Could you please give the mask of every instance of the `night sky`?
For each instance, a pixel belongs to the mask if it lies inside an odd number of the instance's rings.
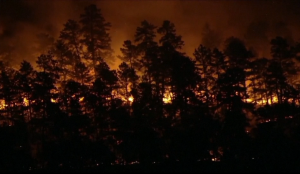
[[[201,43],[205,44],[206,40],[211,40],[210,44],[214,46],[222,47],[224,39],[234,35],[244,40],[248,47],[253,47],[259,57],[265,56],[269,57],[269,43],[272,38],[279,35],[285,37],[291,42],[299,41],[300,35],[298,31],[300,30],[300,1],[267,0],[259,1],[247,1],[233,0],[229,1],[213,0],[190,1],[180,0],[151,1],[123,0],[100,1],[58,0],[0,0],[0,56],[9,53],[14,63],[18,63],[23,59],[28,60],[34,64],[36,57],[46,50],[51,43],[56,39],[65,22],[69,19],[78,20],[80,15],[84,12],[84,7],[92,3],[96,4],[102,11],[104,18],[112,24],[110,32],[112,39],[112,47],[115,52],[115,56],[120,54],[120,48],[124,40],[133,39],[135,30],[140,24],[142,20],[146,20],[158,26],[162,24],[163,20],[169,20],[175,24],[178,34],[182,35],[185,42],[184,51],[191,56],[195,48]],[[202,39],[205,29],[211,33],[206,39]],[[112,68],[116,68],[119,62],[116,58],[116,64],[109,62]]]

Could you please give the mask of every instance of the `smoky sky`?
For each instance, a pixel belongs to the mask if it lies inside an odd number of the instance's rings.
[[[175,24],[177,32],[185,42],[184,52],[191,57],[195,48],[202,44],[213,47],[217,46],[222,48],[224,39],[234,36],[244,40],[248,47],[256,50],[258,56],[263,57],[269,57],[269,41],[276,36],[282,36],[288,39],[290,43],[299,41],[300,35],[298,31],[300,31],[300,1],[276,0],[262,0],[258,1],[234,0],[225,1],[219,0],[190,0],[164,0],[160,1],[156,0],[109,0],[103,1],[81,0],[0,0],[0,54],[1,58],[9,59],[15,64],[24,59],[34,63],[38,55],[46,51],[51,43],[56,40],[63,25],[69,19],[78,20],[80,15],[84,12],[84,7],[90,4],[95,4],[100,8],[105,19],[112,24],[110,31],[115,56],[119,55],[123,42],[128,39],[133,39],[136,28],[140,25],[141,21],[145,20],[159,27],[164,20],[169,20]],[[112,68],[116,68],[121,61],[116,60]]]

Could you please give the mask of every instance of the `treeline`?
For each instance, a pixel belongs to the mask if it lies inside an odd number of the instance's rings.
[[[195,49],[194,57],[189,57],[181,51],[185,41],[176,32],[175,25],[168,20],[158,27],[146,21],[137,27],[133,41],[125,40],[121,50],[122,54],[119,58],[123,61],[116,70],[111,70],[106,62],[112,59],[111,39],[109,33],[110,23],[105,21],[100,10],[94,4],[86,7],[79,21],[71,20],[66,22],[59,38],[47,54],[40,55],[37,59],[37,71],[28,61],[23,61],[17,71],[2,61],[0,68],[0,82],[1,116],[0,142],[1,162],[5,168],[37,165],[46,166],[70,166],[74,167],[137,161],[144,163],[161,162],[167,160],[191,162],[209,160],[225,160],[278,159],[287,160],[296,158],[300,141],[298,123],[300,85],[297,80],[300,43],[290,45],[285,38],[277,37],[271,40],[271,58],[257,58],[239,38],[231,37],[224,42],[224,51],[217,48],[208,48],[202,45]],[[277,119],[266,127],[259,125],[264,119]],[[285,116],[293,116],[293,122],[288,121]]]

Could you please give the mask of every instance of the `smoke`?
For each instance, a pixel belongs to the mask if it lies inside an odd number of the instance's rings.
[[[74,1],[70,0],[57,1],[47,0],[32,0],[28,1],[22,0],[0,0],[0,54],[10,58],[15,65],[19,66],[18,63],[24,59],[34,63],[38,55],[46,51],[48,47],[59,35],[64,23],[69,19],[78,20],[80,15],[84,11],[84,7],[92,3],[96,4],[100,8],[105,19],[113,25],[110,31],[112,39],[112,46],[115,56],[119,55],[124,40],[131,39],[132,41],[136,29],[140,24],[142,20],[146,20],[155,25],[160,26],[164,20],[169,20],[175,24],[178,35],[182,35],[185,42],[184,52],[191,57],[195,48],[203,42],[212,46],[222,46],[222,42],[228,37],[233,36],[243,39],[248,46],[256,50],[260,56],[269,56],[269,44],[271,39],[278,35],[288,38],[289,42],[297,41],[299,37],[300,21],[299,1],[283,1],[279,0],[271,1],[187,1],[180,0],[166,1],[146,1],[120,0],[100,1],[78,0]],[[121,61],[116,61],[114,65],[110,65],[114,70]],[[204,34],[206,25],[206,30],[208,34]]]
[[[203,28],[202,35],[202,44],[206,47],[212,49],[217,48],[221,45],[222,39],[219,33],[211,29],[208,23],[206,23]]]

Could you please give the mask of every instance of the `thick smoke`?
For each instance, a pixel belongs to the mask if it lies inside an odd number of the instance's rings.
[[[269,57],[269,43],[272,38],[278,35],[284,36],[291,42],[298,41],[299,35],[297,34],[300,28],[300,12],[298,9],[300,6],[300,1],[283,1],[279,0],[271,1],[187,1],[180,0],[166,1],[142,1],[122,0],[101,1],[65,0],[61,1],[43,0],[0,0],[0,54],[1,58],[10,59],[15,65],[24,59],[34,63],[38,55],[46,51],[48,47],[59,35],[64,23],[69,19],[77,20],[83,11],[84,7],[92,3],[96,4],[101,10],[106,20],[112,24],[110,33],[112,37],[112,47],[115,52],[115,56],[121,54],[119,50],[122,45],[124,40],[133,39],[135,30],[142,20],[147,20],[155,25],[160,26],[164,20],[169,20],[175,24],[178,34],[182,35],[185,42],[184,51],[191,56],[194,50],[201,43],[211,46],[223,46],[222,42],[228,37],[235,36],[243,39],[248,46],[256,50],[260,57]],[[116,68],[120,62],[116,61],[112,68]]]

